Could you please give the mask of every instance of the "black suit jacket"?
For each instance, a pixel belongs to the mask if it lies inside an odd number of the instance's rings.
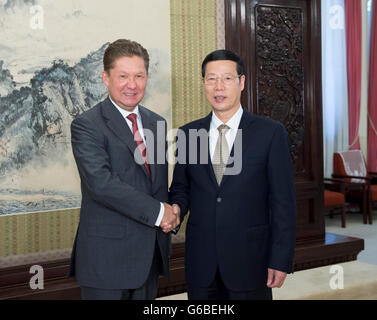
[[[157,145],[166,151],[166,128],[157,135],[158,121],[165,124],[165,119],[141,106],[139,108],[144,130],[149,129],[154,135],[154,142],[146,143],[152,178],[150,179],[143,164],[138,164],[134,157],[134,150],[138,150],[131,131],[124,118],[108,98],[74,119],[71,126],[72,140],[72,148],[81,179],[82,200],[79,225],[72,253],[70,276],[75,275],[81,286],[108,289],[131,289],[140,287],[147,280],[157,240],[163,262],[163,275],[168,275],[168,262],[170,251],[170,237],[155,225],[160,209],[160,202],[168,202],[168,163],[156,164]]]
[[[267,279],[267,269],[271,268],[289,273],[293,271],[293,260],[295,243],[296,221],[294,179],[287,134],[283,126],[278,122],[254,115],[244,109],[239,127],[242,131],[242,149],[240,153],[234,146],[231,152],[231,157],[239,156],[242,161],[241,171],[235,175],[225,175],[219,187],[217,184],[210,158],[208,148],[203,148],[207,153],[208,164],[200,164],[198,159],[202,156],[200,147],[195,149],[187,143],[185,149],[177,140],[178,154],[185,150],[186,163],[177,163],[174,170],[173,181],[170,189],[172,202],[180,205],[183,217],[190,210],[186,231],[185,263],[187,284],[199,287],[207,287],[213,280],[218,267],[224,282],[229,289],[243,291],[253,290],[265,286]],[[206,117],[183,126],[181,130],[189,137],[189,130],[202,130],[209,131],[212,113]],[[191,152],[191,161],[196,158],[198,164],[189,164]],[[236,139],[240,143],[240,134]],[[192,154],[196,149],[197,155]]]

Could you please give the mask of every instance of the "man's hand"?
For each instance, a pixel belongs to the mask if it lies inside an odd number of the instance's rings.
[[[174,214],[177,216],[177,221],[176,219],[177,225],[175,228],[171,228],[173,229],[171,231],[175,234],[177,233],[179,229],[176,229],[178,228],[176,227],[180,225],[180,209],[179,205],[175,204],[172,205],[172,206]]]
[[[160,226],[166,234],[167,233],[171,231],[171,230],[176,228],[180,223],[180,211],[179,206],[175,204],[172,206],[164,202],[164,206],[165,210],[163,218],[162,218]]]
[[[281,288],[284,282],[287,275],[287,273],[272,269],[269,268],[268,271],[268,275],[267,286],[270,288]]]
[[[177,204],[173,204],[172,206],[174,214],[178,217],[179,220],[180,214],[180,208]]]

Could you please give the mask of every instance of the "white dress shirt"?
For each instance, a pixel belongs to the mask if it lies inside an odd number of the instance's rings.
[[[237,133],[243,112],[241,105],[238,110],[225,124],[230,128],[225,135],[229,149],[229,153],[231,152]],[[209,136],[209,145],[211,161],[213,158],[217,142],[219,136],[218,127],[224,123],[216,116],[214,112],[212,112],[212,117],[210,125]]]
[[[141,136],[146,147],[146,143],[144,135],[143,128],[140,115],[138,106],[136,106],[134,110],[131,112],[125,110],[119,107],[109,96],[109,99],[122,115],[126,121],[127,124],[130,129],[132,134],[133,134],[132,123],[133,122],[126,117],[132,113],[135,113],[137,116],[137,124],[139,132]],[[155,223],[156,226],[160,226],[160,224],[164,214],[164,206],[162,202],[160,202],[160,209],[158,217]]]

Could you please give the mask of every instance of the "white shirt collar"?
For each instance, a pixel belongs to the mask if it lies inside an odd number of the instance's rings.
[[[112,103],[119,111],[123,116],[124,118],[128,120],[127,117],[129,114],[134,113],[136,114],[138,119],[140,119],[140,117],[138,105],[135,108],[132,112],[127,111],[121,108],[112,100],[110,96],[109,97],[109,98]]]
[[[239,126],[240,121],[243,113],[243,109],[241,105],[240,106],[238,110],[225,124],[231,128],[229,129],[237,130]],[[216,129],[223,123],[216,115],[212,110],[212,117],[211,121],[210,130],[215,129]]]

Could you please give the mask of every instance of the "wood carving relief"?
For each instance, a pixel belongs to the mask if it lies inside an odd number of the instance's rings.
[[[284,124],[289,134],[292,145],[291,154],[295,164],[296,174],[304,172],[304,166],[302,155],[305,128],[304,117],[304,91],[303,38],[303,25],[302,10],[297,8],[287,8],[272,6],[258,6],[254,7],[255,13],[255,24],[256,40],[255,44],[256,64],[257,110],[259,114],[278,120]]]

